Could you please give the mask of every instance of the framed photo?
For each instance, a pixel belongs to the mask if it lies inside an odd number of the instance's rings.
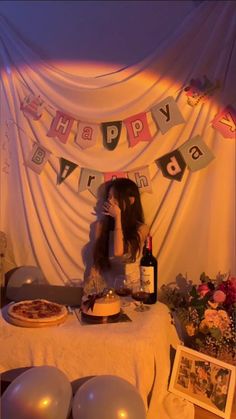
[[[235,387],[235,367],[231,365],[204,354],[181,345],[178,345],[176,353],[169,387],[169,391],[174,393],[211,412],[226,419],[230,419]]]

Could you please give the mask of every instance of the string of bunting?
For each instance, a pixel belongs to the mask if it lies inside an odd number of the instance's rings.
[[[150,131],[146,112],[130,116],[122,121],[103,122],[99,124],[77,121],[77,129],[74,139],[74,145],[84,150],[95,145],[101,128],[104,148],[112,152],[118,145],[123,124],[125,125],[129,146],[133,147],[141,141],[151,142],[153,137]],[[154,161],[160,169],[164,177],[174,180],[181,181],[186,168],[192,171],[196,171],[205,167],[214,159],[214,155],[199,135],[189,139],[177,149],[170,152]],[[137,184],[141,191],[152,192],[148,165],[141,168],[126,172],[109,172],[103,173],[87,168],[81,168],[78,189],[79,193],[87,189],[96,196],[98,187],[104,182],[119,177],[127,177],[131,179]],[[158,129],[164,134],[172,127],[185,122],[176,102],[172,96],[169,96],[151,108],[151,115]],[[183,90],[186,95],[188,104],[193,107],[205,102],[220,86],[219,81],[212,82],[204,75],[202,79],[191,79],[189,84]],[[64,144],[66,144],[72,129],[75,119],[64,112],[56,110],[56,114],[52,119],[47,136],[58,140]],[[217,129],[225,138],[235,138],[236,122],[236,111],[232,105],[228,105],[219,112],[211,122],[213,128]],[[37,121],[42,117],[43,111],[46,106],[45,101],[40,97],[31,92],[24,99],[20,104],[20,108],[26,118]],[[52,154],[48,149],[35,142],[25,164],[39,175]],[[60,157],[60,171],[58,175],[57,183],[60,184],[80,165]]]

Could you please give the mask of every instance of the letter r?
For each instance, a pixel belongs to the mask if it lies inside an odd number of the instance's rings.
[[[95,176],[93,176],[89,175],[87,186],[88,187],[90,187],[92,182],[95,178]]]

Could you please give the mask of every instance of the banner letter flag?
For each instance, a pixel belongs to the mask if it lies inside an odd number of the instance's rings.
[[[74,170],[78,165],[74,163],[63,158],[60,158],[60,172],[58,176],[58,184],[61,184]]]
[[[49,131],[47,135],[49,137],[57,137],[62,143],[66,143],[72,127],[74,120],[75,119],[59,111],[56,111],[56,115],[52,121]]]
[[[23,112],[24,116],[34,120],[38,120],[41,118],[42,114],[44,101],[38,96],[37,98],[34,94],[30,94],[24,98],[23,102],[21,102],[20,107],[20,108]]]
[[[30,154],[26,162],[26,166],[27,166],[37,173],[40,174],[44,166],[48,160],[50,156],[51,152],[42,146],[37,143],[34,143]]]
[[[99,127],[97,124],[86,123],[84,122],[78,122],[78,126],[77,133],[75,137],[74,144],[77,145],[83,149],[85,149],[94,146],[96,143],[98,135]]]
[[[152,139],[147,120],[147,116],[145,112],[142,113],[138,114],[137,114],[128,118],[123,121],[125,123],[128,134],[129,143],[131,147],[135,146],[139,141],[151,141]]]
[[[229,105],[225,108],[219,113],[216,116],[212,121],[212,127],[216,129],[221,133],[223,137],[228,138],[235,138],[236,134],[236,110],[230,105]]]
[[[103,144],[106,149],[110,150],[114,150],[118,144],[121,132],[122,125],[122,121],[116,121],[112,122],[106,122],[101,124],[103,136]]]
[[[184,123],[185,121],[173,97],[170,96],[165,99],[153,107],[152,106],[151,112],[154,119],[161,131],[163,135],[164,134],[172,127],[176,125]]]
[[[128,172],[128,178],[134,181],[137,185],[141,193],[142,192],[147,192],[151,193],[152,191],[150,176],[148,166],[144,167],[131,171]]]
[[[173,180],[181,181],[182,178],[186,167],[186,164],[181,154],[178,150],[174,150],[158,159],[156,161],[157,166],[161,169],[163,176]]]
[[[85,190],[88,189],[96,198],[97,196],[97,192],[100,185],[104,182],[104,178],[102,173],[92,170],[84,168],[82,168],[81,171],[79,181],[79,187],[78,191],[80,192]]]
[[[187,165],[191,171],[196,171],[201,169],[207,166],[214,158],[214,156],[212,152],[203,141],[200,136],[196,136],[189,140],[185,143],[178,149],[182,155]]]
[[[127,172],[123,172],[119,171],[120,172],[110,172],[104,173],[104,180],[105,182],[112,181],[118,178],[127,178],[128,176],[127,177]]]

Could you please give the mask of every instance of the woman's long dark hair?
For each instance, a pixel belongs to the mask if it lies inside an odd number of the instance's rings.
[[[144,223],[144,216],[138,187],[132,180],[125,178],[119,178],[107,183],[105,194],[105,202],[108,198],[110,189],[113,188],[114,194],[121,210],[121,219],[124,241],[124,253],[128,252],[130,255],[130,260],[135,261],[137,256],[140,252],[140,237],[138,231],[139,226]],[[94,256],[94,265],[99,272],[110,268],[109,256],[109,232],[114,229],[114,219],[109,216],[105,216],[101,222],[101,232],[95,244],[93,258]],[[134,197],[134,203],[130,203],[130,197]]]

